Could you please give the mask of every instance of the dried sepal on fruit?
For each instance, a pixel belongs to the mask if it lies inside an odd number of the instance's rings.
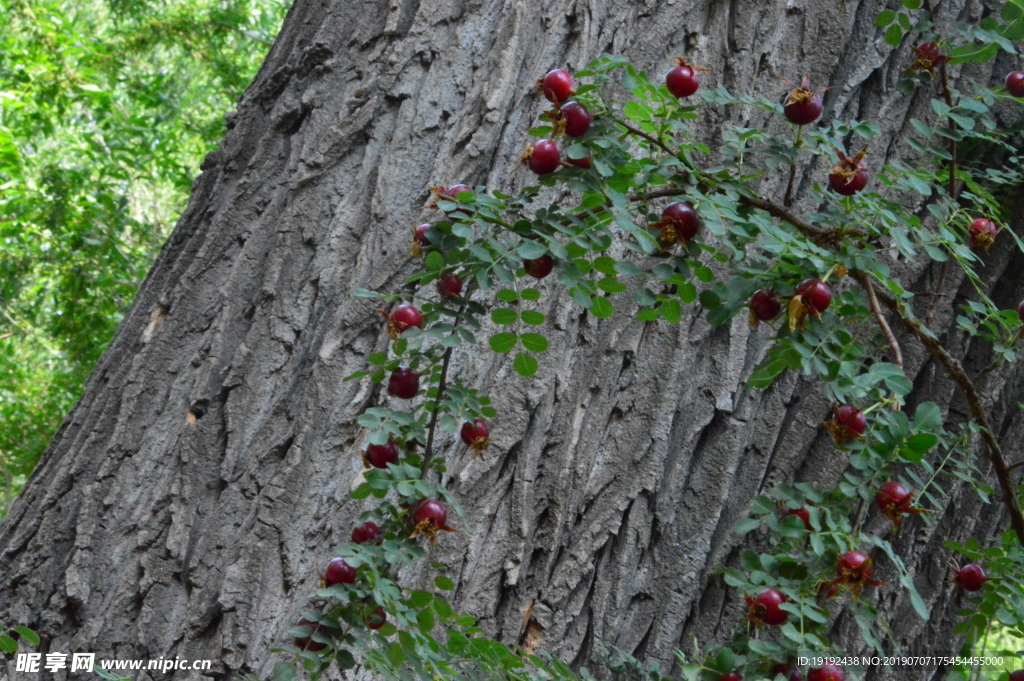
[[[915,55],[915,59],[908,70],[912,72],[921,72],[928,71],[934,78],[935,74],[935,69],[945,62],[949,61],[951,57],[941,54],[939,46],[935,43],[929,42],[925,42],[918,46],[910,46]]]
[[[914,493],[901,483],[894,481],[890,481],[883,484],[876,494],[876,503],[881,513],[892,521],[894,531],[898,530],[903,515],[911,514],[915,515],[928,512],[926,510],[912,505]]]
[[[812,89],[809,76],[805,75],[799,85],[790,80],[782,79],[790,91],[783,103],[784,114],[789,121],[796,125],[808,125],[817,120],[823,109],[822,95],[830,88],[825,87]]]
[[[867,146],[852,157],[848,157],[840,150],[835,150],[839,160],[828,173],[829,185],[832,190],[844,196],[852,196],[866,187],[870,171],[862,162],[867,152]]]
[[[862,438],[867,424],[866,416],[858,409],[850,405],[834,405],[833,410],[833,419],[821,423],[829,432],[833,440],[838,446],[842,446],[849,441]]]

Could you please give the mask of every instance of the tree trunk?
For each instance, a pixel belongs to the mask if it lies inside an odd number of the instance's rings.
[[[494,2],[297,0],[266,62],[229,121],[225,141],[203,164],[191,201],[87,386],[0,530],[0,621],[37,628],[45,651],[94,651],[98,657],[213,659],[215,678],[267,673],[325,564],[366,506],[347,497],[362,470],[359,413],[385,398],[376,385],[342,378],[365,367],[365,356],[387,342],[374,302],[352,296],[358,287],[392,292],[418,265],[409,255],[410,227],[421,221],[429,185],[463,182],[507,190],[529,179],[516,165],[541,104],[532,83],[551,67],[579,68],[602,52],[622,53],[660,79],[673,55],[710,68],[703,85],[781,98],[783,76],[830,86],[824,118],[877,120],[883,134],[872,145],[872,168],[900,157],[910,117],[928,117],[930,93],[901,96],[891,86],[912,59],[910,49],[885,46],[873,17],[890,1],[728,0]],[[681,324],[637,322],[626,303],[614,317],[596,321],[553,284],[544,288],[550,347],[534,380],[518,377],[505,357],[482,347],[456,351],[452,370],[496,401],[491,450],[478,460],[448,438],[442,442],[451,481],[470,525],[439,539],[436,551],[457,584],[457,605],[506,643],[527,634],[542,647],[577,665],[594,661],[599,642],[672,665],[673,649],[727,636],[742,618],[743,600],[716,576],[715,567],[736,562],[746,544],[730,531],[756,493],[785,480],[833,486],[847,464],[819,425],[831,408],[814,384],[789,373],[764,392],[745,385],[768,346],[766,332],[750,330],[744,318],[712,330],[694,307]],[[894,651],[952,653],[952,604],[942,540],[992,536],[1006,525],[999,506],[983,506],[969,490],[959,490],[930,523],[910,518],[895,541],[933,615],[922,622],[896,587],[867,592],[893,620]],[[951,405],[950,421],[963,420],[954,389],[909,339],[904,348],[916,400]],[[992,390],[1010,461],[1021,459],[1020,372],[1013,370]],[[995,299],[1011,307],[1024,295],[1021,257],[1006,248],[989,253],[987,272]],[[722,124],[763,125],[763,110],[709,106],[696,126],[701,140],[715,148]],[[976,20],[1000,2],[940,1],[939,24]],[[952,325],[954,305],[944,304],[940,324],[960,357],[973,347]],[[861,650],[854,626],[841,616],[834,637],[852,653]],[[826,168],[820,162],[801,169],[797,192],[822,179]],[[986,83],[1007,70],[989,62],[970,74]],[[762,193],[780,197],[786,180],[781,175],[765,181]],[[965,361],[980,367],[990,361],[987,348],[976,348]],[[916,291],[934,286],[935,272],[919,271]],[[931,678],[923,670],[899,669],[898,679]]]

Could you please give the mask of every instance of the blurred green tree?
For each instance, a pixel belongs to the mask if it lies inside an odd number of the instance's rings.
[[[0,199],[0,519],[33,468],[109,340],[185,202],[202,157],[222,138],[224,113],[231,109],[267,52],[289,6],[284,0],[0,0]]]

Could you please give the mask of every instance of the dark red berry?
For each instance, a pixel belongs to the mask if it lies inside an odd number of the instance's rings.
[[[861,438],[866,428],[867,422],[865,415],[858,409],[850,405],[842,405],[833,408],[833,420],[826,423],[835,441],[840,445],[850,440]]]
[[[575,92],[573,80],[569,73],[560,69],[556,69],[547,73],[541,81],[541,88],[544,95],[547,99],[557,105],[567,101]]]
[[[555,142],[548,140],[541,140],[528,149],[524,156],[527,160],[530,170],[539,175],[543,175],[548,174],[557,170],[561,163],[561,158],[559,150]]]
[[[843,583],[857,587],[867,584],[878,585],[872,577],[873,572],[872,561],[867,555],[859,551],[851,551],[844,554],[838,559],[836,567],[837,574]]]
[[[385,445],[376,445],[372,444],[368,445],[365,457],[367,461],[373,466],[381,469],[386,468],[389,463],[394,464],[398,462],[399,458],[399,453],[397,445],[393,441],[389,440]]]
[[[364,618],[364,621],[367,627],[372,630],[378,630],[382,628],[387,621],[386,612],[383,607],[378,607],[375,611]]]
[[[389,378],[388,391],[392,396],[404,399],[412,399],[417,394],[419,387],[419,375],[408,367],[402,366],[394,370]]]
[[[447,298],[455,297],[460,295],[462,290],[462,280],[456,273],[449,273],[444,275],[439,279],[437,284],[438,290],[441,296]]]
[[[309,637],[295,638],[294,645],[302,650],[306,650],[314,652],[318,652],[324,650],[328,645],[311,639],[312,635],[321,629],[318,623],[314,624],[303,618],[298,621],[297,627],[307,626],[311,629],[311,633]]]
[[[1018,316],[1021,321],[1024,322],[1024,301],[1018,304],[1017,309]]]
[[[795,293],[800,297],[808,311],[816,314],[820,314],[826,310],[830,305],[832,299],[832,295],[828,286],[822,281],[815,279],[807,279],[799,284],[796,288]]]
[[[326,586],[329,587],[338,584],[351,584],[355,582],[356,578],[356,569],[347,564],[343,559],[339,557],[331,560],[327,567],[324,579]]]
[[[471,422],[464,423],[461,429],[460,434],[462,441],[473,449],[477,454],[489,448],[489,428],[487,423],[484,419],[476,418]]]
[[[1018,71],[1009,73],[1005,80],[1005,86],[1009,94],[1014,97],[1024,97],[1024,72]]]
[[[751,320],[755,326],[758,322],[767,322],[776,318],[782,309],[782,305],[777,294],[773,290],[767,289],[762,289],[755,292],[750,300]]]
[[[773,681],[777,675],[781,674],[789,681],[803,681],[804,676],[802,672],[799,668],[794,668],[790,672],[790,665],[783,663],[779,663],[770,668],[768,674],[770,679]]]
[[[987,250],[994,241],[998,231],[998,229],[993,221],[984,218],[980,218],[973,221],[968,227],[968,231],[971,241],[971,247],[981,247]]]
[[[818,668],[813,668],[808,671],[807,677],[807,681],[844,681],[845,677],[845,673],[840,666],[830,663],[826,663]]]
[[[679,58],[680,65],[670,70],[666,77],[666,85],[670,93],[677,98],[682,98],[691,96],[698,90],[700,80],[698,70],[693,66]]]
[[[426,234],[432,225],[428,223],[419,225],[415,230],[414,235],[414,239],[417,244],[423,247],[430,246],[431,244]]]
[[[563,105],[560,110],[560,119],[564,125],[565,134],[571,137],[576,138],[580,137],[587,132],[591,124],[591,115],[585,106],[574,100]]]
[[[524,267],[526,274],[537,279],[542,279],[549,275],[553,269],[554,262],[551,256],[546,254],[538,258],[524,261]]]
[[[743,675],[736,671],[720,676],[720,681],[743,681]]]
[[[1019,669],[1021,670],[1016,670],[1010,673],[1008,681],[1024,681],[1024,669]],[[1019,96],[1024,96],[1023,94]]]
[[[669,222],[675,231],[675,237],[678,242],[684,244],[693,239],[699,230],[700,222],[699,217],[693,206],[685,202],[675,202],[665,207],[662,214],[662,221]]]
[[[445,508],[440,502],[430,499],[423,499],[413,508],[412,517],[415,528],[412,536],[425,535],[433,542],[436,534],[439,530],[454,531],[446,523],[447,514]]]
[[[769,625],[780,625],[786,622],[788,618],[788,612],[780,608],[781,604],[786,602],[786,596],[780,591],[773,589],[765,589],[755,597],[746,596],[749,608],[748,618],[752,621]]]
[[[953,580],[956,584],[966,591],[973,592],[981,590],[988,579],[984,570],[981,566],[974,564],[969,564],[958,570],[954,570],[955,576]]]
[[[847,159],[843,154],[839,152],[840,160],[831,170],[828,178],[830,189],[844,196],[851,196],[864,189],[868,181],[869,173],[867,168],[861,161],[864,151],[855,157]]]
[[[920,514],[925,510],[912,507],[913,493],[901,483],[894,481],[889,481],[882,485],[876,494],[876,502],[881,512],[893,522],[894,529],[898,529],[902,514]]]
[[[389,322],[394,326],[394,330],[399,334],[412,327],[422,328],[423,319],[421,314],[413,305],[403,304],[396,307],[389,318]]]
[[[784,105],[784,114],[789,121],[796,125],[808,125],[818,119],[823,109],[822,97],[811,92],[805,88],[799,88],[791,92]]]
[[[573,159],[567,155],[565,161],[571,165],[579,168],[588,170],[592,168],[592,156],[588,154],[586,157],[578,159]]]
[[[351,540],[353,543],[360,544],[371,542],[376,542],[381,536],[381,530],[376,524],[370,521],[367,521],[353,529]]]
[[[786,515],[790,515],[795,516],[801,519],[806,529],[809,531],[813,530],[810,519],[810,515],[808,507],[806,505],[798,509],[790,509],[786,511]]]

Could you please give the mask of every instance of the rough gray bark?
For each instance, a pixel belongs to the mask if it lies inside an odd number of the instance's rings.
[[[824,117],[875,119],[884,131],[870,162],[899,157],[910,116],[926,116],[929,96],[902,97],[890,86],[911,60],[910,50],[886,47],[872,21],[884,2],[802,0],[529,1],[298,0],[263,68],[231,117],[225,142],[204,161],[191,201],[79,401],[0,530],[0,620],[34,626],[50,650],[96,651],[100,657],[214,659],[216,678],[268,672],[274,648],[315,588],[320,570],[364,506],[346,498],[361,468],[358,413],[384,396],[366,383],[341,382],[385,342],[373,302],[352,297],[357,287],[392,291],[417,265],[408,255],[409,228],[420,220],[427,185],[463,182],[507,188],[526,179],[514,169],[540,104],[531,87],[535,77],[556,66],[578,68],[603,51],[624,54],[657,75],[674,54],[711,69],[706,85],[780,96],[780,78],[810,73],[814,82],[831,86]],[[459,605],[505,641],[516,642],[530,604],[542,646],[577,664],[589,661],[599,640],[650,659],[671,660],[674,648],[726,635],[741,617],[742,601],[715,576],[714,567],[736,560],[742,546],[731,530],[756,492],[786,479],[832,485],[846,465],[818,426],[830,408],[814,385],[788,375],[764,393],[744,385],[766,349],[766,331],[751,331],[743,318],[714,331],[695,313],[681,324],[637,323],[626,305],[612,319],[596,321],[555,291],[544,297],[552,343],[537,380],[519,379],[504,358],[481,348],[455,354],[456,372],[497,400],[492,450],[479,460],[444,440],[452,485],[473,527],[438,541],[438,557],[453,568]],[[1000,510],[961,490],[930,528],[917,518],[906,522],[898,542],[934,617],[922,623],[894,587],[869,593],[895,618],[896,644],[909,652],[950,652],[951,594],[941,540],[988,536],[1005,525]],[[1021,376],[1016,370],[992,390],[1011,462],[1019,459]],[[920,398],[957,406],[952,387],[909,341],[903,348]],[[1020,256],[996,248],[987,269],[997,300],[1010,305],[1024,295]],[[709,108],[698,131],[713,146],[723,123],[761,123],[762,112]],[[941,21],[978,20],[987,3],[953,0],[938,3]],[[813,164],[797,179],[804,189],[826,170]],[[852,626],[840,617],[836,640],[856,641]],[[964,355],[972,345],[951,329],[949,342]],[[785,177],[766,182],[765,194],[782,196]],[[984,366],[988,350],[976,348],[969,363]],[[919,272],[918,290],[930,287],[935,273]],[[900,678],[930,678],[931,673],[900,669]],[[941,326],[950,328],[952,306],[944,305]],[[991,63],[972,75],[989,79]]]

